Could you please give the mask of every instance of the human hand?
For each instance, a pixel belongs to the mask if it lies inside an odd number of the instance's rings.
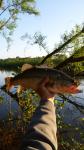
[[[41,98],[41,99],[45,100],[46,99],[54,103],[54,97],[56,94],[56,84],[51,85],[53,86],[48,86],[49,84],[49,78],[47,77],[40,82],[36,91],[39,95]]]

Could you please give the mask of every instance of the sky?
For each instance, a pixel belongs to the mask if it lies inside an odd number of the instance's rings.
[[[26,33],[32,35],[36,32],[40,32],[44,35],[46,36],[46,41],[48,48],[49,52],[53,50],[56,43],[59,43],[61,37],[65,31],[70,32],[72,29],[76,24],[81,25],[84,21],[84,0],[37,0],[36,6],[39,10],[41,15],[37,16],[25,14],[26,15],[20,15],[19,18],[17,25],[17,27],[14,32],[12,39],[13,39],[13,42],[9,50],[7,52],[7,46],[6,42],[2,37],[0,34],[0,58],[3,58],[1,59],[12,57],[10,58],[17,57],[34,57],[39,56],[46,55],[46,53],[44,50],[40,50],[38,46],[29,46],[31,45],[26,46],[26,42],[20,39],[20,37]]]

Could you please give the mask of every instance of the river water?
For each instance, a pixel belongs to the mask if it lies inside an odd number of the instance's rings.
[[[57,111],[60,116],[61,116],[61,120],[64,122],[62,123],[67,125],[66,131],[66,137],[64,132],[64,136],[63,138],[65,139],[65,141],[69,139],[71,140],[73,137],[77,143],[78,142],[82,144],[84,144],[84,107],[82,110],[78,110],[78,108],[77,108],[73,105],[67,102],[65,102],[63,107],[58,107]],[[8,121],[8,118],[10,117],[10,113],[13,121],[14,121],[15,124],[15,120],[19,119],[17,118],[23,119],[21,118],[23,113],[20,107],[15,99],[13,99],[6,93],[2,90],[0,90],[0,122],[6,123],[4,122]],[[71,101],[75,101],[76,103],[81,105],[84,106],[84,86],[84,80],[81,80],[80,83],[80,87],[79,87],[83,92],[75,95],[70,95],[68,96]],[[5,83],[5,77],[13,75],[15,73],[12,71],[0,71],[0,87],[4,85]],[[58,102],[62,104],[63,103],[62,101],[64,100],[60,101],[60,97],[56,97],[56,99]],[[16,89],[12,89],[11,92],[14,93],[16,92]],[[65,132],[65,129],[66,128],[62,128],[62,133],[64,129]],[[71,124],[71,129],[70,126],[69,127],[67,126]],[[78,130],[75,130],[76,129]]]
[[[21,110],[17,102],[18,101],[16,101],[10,97],[7,93],[0,89],[0,121],[8,119],[10,114],[11,114],[13,118],[19,118],[17,117],[21,115]],[[12,71],[0,71],[0,87],[2,87],[5,83],[5,78],[9,76],[14,76],[12,75],[16,73]],[[16,90],[14,89],[10,91],[14,94],[15,91],[16,93]]]
[[[8,117],[10,112],[12,113],[13,117],[16,116],[20,115],[20,109],[17,102],[11,98],[8,94],[1,90],[0,91],[0,120],[6,119]],[[77,118],[76,121],[74,121],[74,125],[77,124],[77,119],[81,118],[83,119],[84,117],[84,110],[82,110],[83,112],[81,112],[73,105],[69,103],[65,103],[64,107],[62,107],[59,111],[59,112],[63,118],[66,123],[73,123],[73,120],[75,120],[75,118]],[[74,101],[79,104],[84,106],[84,84],[84,80],[81,80],[80,83],[80,88],[81,90],[82,88],[83,92],[78,94],[69,96],[69,100],[70,98],[73,102]],[[4,85],[5,83],[5,77],[10,76],[15,73],[12,71],[0,71],[0,87]],[[56,97],[56,99],[59,99],[59,97]],[[14,88],[12,92],[14,93]],[[1,102],[2,100],[3,98],[3,103]]]

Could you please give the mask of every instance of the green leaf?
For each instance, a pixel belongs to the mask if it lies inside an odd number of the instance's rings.
[[[2,105],[4,98],[0,96],[0,105],[1,103]]]
[[[10,30],[14,30],[16,28],[16,24],[13,22],[9,24],[7,24],[7,28]]]

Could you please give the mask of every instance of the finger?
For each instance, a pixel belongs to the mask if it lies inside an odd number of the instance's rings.
[[[43,88],[44,87],[48,84],[49,80],[49,77],[45,77],[41,80],[40,84]]]
[[[50,87],[51,86],[47,87],[48,91],[53,94],[55,94],[59,91],[58,90],[56,86]]]

